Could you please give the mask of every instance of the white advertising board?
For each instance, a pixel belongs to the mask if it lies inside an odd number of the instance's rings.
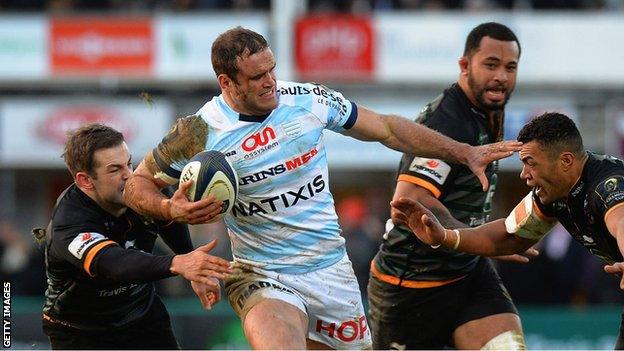
[[[376,38],[377,45],[376,56],[376,81],[387,83],[433,84],[456,79],[458,72],[457,60],[462,55],[466,36],[472,28],[483,22],[496,21],[508,25],[519,38],[522,49],[518,80],[519,84],[595,84],[621,87],[624,79],[624,70],[619,68],[624,60],[624,46],[619,45],[624,39],[624,22],[620,14],[592,13],[590,17],[585,13],[557,13],[515,12],[485,13],[480,15],[439,13],[428,14],[414,13],[380,13],[375,16]]]
[[[267,16],[260,13],[251,14],[242,14],[225,13],[221,14],[183,15],[163,15],[155,17],[153,22],[157,46],[156,51],[155,69],[154,73],[156,78],[166,80],[202,80],[217,81],[211,63],[211,47],[213,42],[222,32],[239,25],[258,32],[270,41],[268,34],[269,30]]]
[[[48,73],[47,46],[48,31],[47,22],[43,16],[0,16],[0,63],[0,80],[21,80],[46,77]]]
[[[139,99],[102,99],[85,97],[68,99],[13,99],[0,102],[0,164],[4,167],[63,167],[61,156],[66,138],[66,132],[88,123],[99,122],[112,126],[123,133],[136,163],[159,142],[171,125],[173,113],[170,103],[166,101],[145,102]]]

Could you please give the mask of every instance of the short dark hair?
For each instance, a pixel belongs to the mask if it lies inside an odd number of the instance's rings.
[[[548,112],[534,118],[523,127],[519,133],[517,140],[525,144],[532,141],[537,141],[543,149],[550,153],[553,158],[565,151],[571,151],[578,157],[582,157],[584,150],[583,142],[580,133],[575,124],[570,118],[563,114],[555,112]]]
[[[211,58],[213,69],[216,75],[225,74],[236,82],[236,76],[239,71],[237,64],[237,59],[246,57],[264,50],[269,47],[268,43],[264,37],[257,32],[238,26],[219,35],[212,45],[211,52]]]
[[[483,37],[489,37],[493,39],[504,41],[515,41],[518,46],[518,57],[520,57],[521,47],[518,39],[512,30],[505,25],[495,22],[487,22],[479,25],[471,30],[466,39],[463,56],[470,56],[476,52],[479,49],[481,41]]]
[[[62,156],[68,169],[73,177],[79,172],[86,172],[90,175],[95,177],[94,171],[95,165],[93,156],[96,151],[117,146],[124,142],[124,137],[120,132],[111,127],[97,123],[93,123],[81,127],[68,133],[68,137],[65,145],[64,152]]]

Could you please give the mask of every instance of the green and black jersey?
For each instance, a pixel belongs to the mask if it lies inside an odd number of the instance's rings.
[[[392,284],[410,287],[429,287],[441,285],[455,280],[467,274],[475,267],[478,257],[443,249],[434,249],[418,240],[414,234],[404,227],[394,227],[390,224],[379,251],[372,264],[372,272],[377,278]],[[406,181],[427,189],[448,208],[453,217],[469,226],[476,226],[482,224],[487,220],[496,183],[497,163],[490,164],[486,170],[490,185],[489,191],[484,192],[477,177],[465,165],[450,163],[437,159],[424,158],[409,154],[404,154],[400,163],[397,181]],[[471,103],[458,85],[454,84],[441,95],[425,107],[418,118],[418,122],[458,141],[472,145],[480,145],[498,141],[502,139],[503,112],[496,118],[495,123],[490,123],[488,116]]]
[[[120,327],[139,319],[147,313],[156,296],[153,281],[171,276],[170,267],[173,255],[151,255],[157,236],[161,237],[175,253],[190,252],[193,248],[186,225],[175,223],[169,225],[141,216],[129,208],[118,218],[107,212],[73,183],[59,198],[47,231],[45,248],[47,281],[43,314],[45,320],[83,330],[103,330]]]
[[[624,205],[624,161],[611,156],[587,152],[588,158],[584,166],[581,176],[577,182],[571,189],[567,197],[546,205],[542,204],[533,191],[533,199],[543,214],[549,217],[555,217],[578,243],[583,245],[589,252],[603,260],[607,264],[613,264],[624,260],[616,239],[608,230],[606,224],[606,219],[611,212]]]

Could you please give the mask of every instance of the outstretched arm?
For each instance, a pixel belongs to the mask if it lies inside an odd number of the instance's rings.
[[[391,202],[393,208],[392,217],[395,224],[408,226],[420,240],[430,245],[439,245],[456,250],[468,253],[486,256],[496,256],[520,253],[525,251],[535,244],[538,240],[522,238],[507,232],[504,219],[489,222],[474,228],[465,228],[455,231],[444,228],[433,214],[419,202],[405,198],[401,198]]]
[[[485,191],[488,187],[488,181],[484,171],[487,165],[493,161],[510,156],[520,148],[521,143],[514,141],[508,141],[474,147],[467,144],[458,142],[420,124],[414,122],[402,117],[393,115],[382,115],[358,105],[358,117],[353,127],[343,134],[365,141],[378,141],[390,148],[403,152],[414,154],[419,156],[439,158],[467,165],[479,179]]]
[[[398,200],[402,198],[412,199],[420,203],[432,213],[443,227],[451,229],[468,228],[470,227],[453,217],[450,211],[428,190],[420,186],[404,181],[399,181],[396,187],[393,200]],[[528,263],[530,257],[538,256],[539,252],[532,248],[530,248],[520,254],[503,255],[492,257],[499,260],[520,263]],[[393,213],[399,210],[392,207],[391,212]]]

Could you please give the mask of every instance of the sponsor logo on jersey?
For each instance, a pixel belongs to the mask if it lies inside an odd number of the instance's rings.
[[[571,193],[571,196],[575,197],[578,196],[583,189],[584,187],[584,182],[581,181],[575,188]]]
[[[295,295],[293,291],[285,287],[271,282],[263,281],[254,281],[246,287],[242,294],[236,299],[236,303],[241,310],[244,306],[245,302],[255,291],[262,289],[268,288],[273,289],[293,295]]]
[[[605,182],[604,187],[606,191],[610,192],[614,191],[617,187],[618,186],[618,182],[616,178],[610,178]]]
[[[426,163],[426,164],[429,168],[433,169],[437,168],[440,164],[438,161],[434,160],[428,160]]]
[[[267,169],[248,175],[241,176],[239,180],[239,185],[243,186],[251,183],[255,183],[266,179],[300,167],[309,162],[318,152],[315,147],[308,152],[294,158],[283,163],[272,166]]]
[[[68,251],[79,260],[82,259],[83,255],[87,250],[89,248],[99,242],[108,239],[103,235],[98,233],[90,232],[87,232],[78,234],[72,241],[68,246]]]
[[[247,203],[239,202],[233,206],[232,214],[236,217],[242,217],[253,216],[259,214],[266,214],[275,212],[279,209],[286,208],[296,205],[301,201],[305,201],[310,199],[325,189],[326,184],[322,175],[318,174],[312,181],[305,184],[294,190],[290,190],[275,196],[258,201],[250,201]]]
[[[344,342],[351,342],[357,339],[363,339],[369,332],[366,317],[362,315],[356,318],[341,322],[327,322],[317,318],[315,331],[320,334],[326,334],[332,338],[336,338]]]
[[[342,116],[346,116],[348,108],[344,99],[332,90],[320,85],[316,85],[313,89],[303,86],[298,86],[280,87],[279,93],[283,95],[305,95],[311,93],[319,97],[317,103],[328,106],[338,111]]]
[[[114,289],[110,290],[98,290],[98,296],[103,297],[112,297],[129,292],[130,291],[134,288],[139,286],[139,284],[136,284],[132,283],[134,284],[120,286]]]
[[[261,131],[253,134],[248,137],[243,141],[242,145],[242,149],[247,152],[255,151],[258,147],[266,146],[270,142],[276,138],[276,134],[274,130],[269,125]]]
[[[301,123],[299,120],[296,120],[292,121],[281,124],[281,126],[288,137],[294,138],[300,135],[302,131]]]
[[[431,159],[427,158],[415,157],[410,165],[409,170],[416,173],[422,174],[434,180],[439,184],[443,184],[446,180],[451,170],[451,166],[441,160],[437,159]]]
[[[248,160],[254,158],[259,155],[267,151],[274,149],[279,146],[279,142],[275,131],[271,126],[266,126],[262,131],[254,133],[245,138],[241,144],[241,148],[244,152],[243,159]]]

